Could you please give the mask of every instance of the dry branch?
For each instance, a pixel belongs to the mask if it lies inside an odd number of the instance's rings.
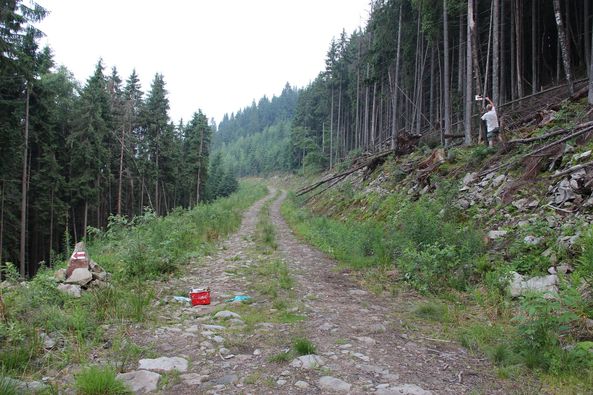
[[[556,178],[561,177],[567,175],[584,168],[588,167],[593,166],[593,161],[592,161],[582,164],[573,166],[568,169],[565,170],[560,172],[546,177],[547,178]]]
[[[345,178],[346,176],[372,164],[376,160],[383,157],[387,156],[393,153],[393,150],[390,149],[371,156],[363,163],[338,174],[334,174],[319,181],[306,187],[302,188],[296,192],[296,196],[300,196],[312,191],[322,185],[335,179],[340,178]],[[336,181],[332,186],[338,183]]]

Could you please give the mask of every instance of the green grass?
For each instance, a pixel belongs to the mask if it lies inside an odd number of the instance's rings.
[[[21,392],[14,382],[8,378],[3,376],[0,376],[0,394],[5,395],[19,395]]]
[[[116,378],[116,374],[114,369],[108,366],[101,367],[95,366],[90,366],[79,373],[76,377],[75,386],[78,394],[83,395],[116,395],[131,394],[130,389],[126,387],[124,383]]]
[[[11,264],[5,267],[10,287],[2,289],[2,297],[6,307],[6,320],[0,320],[0,373],[12,377],[25,377],[42,373],[50,369],[60,369],[73,364],[86,365],[89,361],[90,351],[105,342],[105,324],[112,328],[133,323],[145,325],[155,319],[152,306],[156,295],[150,280],[165,280],[177,274],[186,265],[199,264],[202,257],[212,251],[218,239],[237,229],[240,224],[243,212],[257,200],[266,194],[266,186],[254,183],[243,183],[239,192],[227,198],[219,199],[210,204],[202,204],[190,210],[178,210],[165,217],[160,218],[149,212],[132,220],[114,216],[105,231],[92,231],[93,239],[87,241],[90,257],[112,274],[111,287],[84,292],[81,298],[75,299],[63,294],[57,290],[52,270],[42,268],[26,285],[19,285],[17,272]],[[111,350],[105,352],[118,354],[110,356],[118,370],[124,370],[146,350],[135,345],[116,339]],[[40,332],[50,335],[59,344],[50,351],[44,350],[39,337]]]
[[[419,305],[415,308],[415,314],[420,317],[425,319],[434,321],[439,322],[447,322],[451,321],[449,309],[446,305],[439,303],[431,302],[427,302]]]
[[[297,338],[293,340],[293,345],[292,347],[295,353],[299,355],[305,355],[316,354],[317,352],[316,346],[309,340],[305,338]]]

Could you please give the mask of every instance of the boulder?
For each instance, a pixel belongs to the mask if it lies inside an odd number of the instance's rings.
[[[292,367],[304,369],[312,369],[323,366],[325,363],[322,358],[316,355],[310,354],[308,355],[300,356],[292,361],[290,365]]]
[[[157,373],[145,370],[138,370],[125,373],[121,373],[117,375],[117,378],[121,380],[135,393],[146,393],[156,391],[158,388],[158,383],[160,379],[161,375]]]
[[[81,287],[80,285],[70,284],[59,284],[57,288],[58,290],[71,296],[77,298],[81,297]]]
[[[464,177],[462,181],[463,185],[466,186],[475,181],[477,177],[477,173],[473,172],[475,173],[467,173]]]
[[[493,240],[506,236],[506,234],[509,232],[502,230],[492,230],[488,232],[488,238],[492,240]]]
[[[324,376],[319,379],[319,385],[322,391],[339,392],[349,392],[352,385],[340,379],[334,377],[328,376]]]
[[[518,297],[528,292],[541,292],[550,295],[554,295],[558,293],[558,276],[554,274],[545,276],[539,276],[526,279],[523,276],[516,272],[511,272],[510,292],[512,297]]]
[[[166,371],[170,371],[175,370],[181,372],[186,372],[188,368],[188,362],[186,359],[179,357],[161,357],[154,359],[141,359],[139,362],[139,370]]]
[[[65,284],[75,284],[83,286],[89,283],[93,278],[92,273],[86,268],[78,268],[73,270],[72,274],[66,279]]]
[[[431,395],[433,392],[425,390],[417,385],[411,384],[402,384],[404,385],[399,385],[382,389],[378,389],[376,393],[378,395]]]
[[[236,318],[240,319],[242,317],[238,314],[230,311],[222,310],[224,311],[220,311],[214,315],[214,319],[221,319]]]

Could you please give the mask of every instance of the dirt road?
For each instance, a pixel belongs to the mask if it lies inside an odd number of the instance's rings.
[[[185,276],[169,282],[161,291],[160,300],[167,302],[158,307],[158,325],[139,328],[129,333],[132,340],[152,350],[151,357],[139,362],[136,370],[125,377],[150,376],[159,382],[154,392],[172,394],[302,394],[335,393],[418,394],[513,393],[512,385],[496,378],[493,367],[481,356],[473,356],[455,342],[428,336],[417,327],[423,322],[411,323],[400,314],[411,303],[404,294],[388,297],[374,295],[358,287],[346,271],[338,271],[334,261],[296,238],[281,217],[279,209],[286,195],[273,192],[246,212],[240,231],[224,242],[216,253]],[[210,306],[192,306],[171,301],[173,295],[179,295],[191,286],[211,286],[213,302]],[[259,215],[262,208],[269,209],[269,217],[276,230],[277,251],[262,250],[256,235],[256,225],[266,213]],[[316,356],[300,356],[291,349],[296,339],[305,339],[316,347]],[[248,303],[224,302],[237,295],[250,295]],[[135,384],[138,392],[143,392],[140,380]],[[157,362],[166,365],[154,367]]]

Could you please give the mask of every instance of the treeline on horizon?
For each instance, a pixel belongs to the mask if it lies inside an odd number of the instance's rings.
[[[263,174],[273,172],[277,167],[259,165],[264,154],[254,155],[255,149],[268,156],[266,162],[281,163],[280,169],[302,169],[314,171],[331,168],[344,159],[357,153],[397,148],[399,135],[405,134],[422,136],[422,140],[433,145],[458,143],[473,144],[478,136],[482,103],[474,100],[475,95],[489,96],[503,111],[498,114],[505,118],[506,103],[514,103],[553,86],[567,84],[570,92],[574,90],[575,81],[585,78],[590,71],[593,15],[593,5],[587,0],[564,1],[510,0],[469,1],[465,0],[375,0],[370,3],[370,13],[367,25],[349,35],[344,31],[330,43],[325,62],[326,66],[309,86],[298,91],[298,99],[290,125],[282,121],[259,129],[249,127],[248,119],[244,119],[236,138],[239,143],[227,138],[226,150],[238,164],[239,174]]]
[[[222,159],[219,155],[208,167],[213,127],[201,110],[196,111],[189,122],[173,124],[168,114],[169,104],[163,75],[156,74],[148,91],[143,93],[136,70],[123,82],[115,67],[106,75],[104,63],[99,60],[93,73],[81,87],[64,65],[56,69],[49,47],[39,49],[38,40],[43,34],[34,27],[48,12],[37,4],[25,5],[22,0],[3,3],[0,15],[0,167],[0,270],[6,261],[16,262],[22,276],[34,274],[41,262],[51,265],[53,260],[74,243],[85,238],[88,227],[105,228],[113,215],[125,216],[130,220],[148,210],[162,216],[179,207],[190,208],[203,201],[230,194],[238,185],[231,173],[222,168]]]

